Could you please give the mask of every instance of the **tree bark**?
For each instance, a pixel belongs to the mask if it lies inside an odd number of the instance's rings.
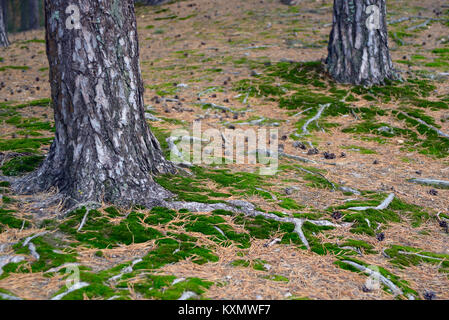
[[[396,79],[395,73],[389,52],[386,16],[386,0],[334,0],[333,19],[333,27],[330,35],[330,39],[328,48],[327,69],[329,73],[337,82],[368,86],[378,84],[382,84],[387,79]]]
[[[6,25],[6,20],[4,15],[5,9],[5,4],[4,0],[0,0],[0,47],[5,47],[9,46],[9,41],[7,36]]]
[[[153,181],[152,175],[175,172],[174,166],[163,157],[159,143],[150,130],[144,118],[143,89],[139,63],[139,49],[133,0],[80,0],[70,7],[74,2],[70,0],[45,0],[45,18],[47,53],[50,69],[50,80],[56,130],[55,139],[45,160],[38,170],[12,185],[17,192],[28,194],[45,191],[55,188],[66,197],[65,208],[90,201],[111,203],[121,206],[137,204],[149,206],[158,205],[162,199],[172,195]]]

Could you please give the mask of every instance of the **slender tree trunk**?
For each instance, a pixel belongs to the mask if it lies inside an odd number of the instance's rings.
[[[0,0],[0,47],[5,47],[9,46],[9,41],[7,35],[6,26],[6,22],[4,14],[6,10],[5,9],[5,4],[4,0]]]
[[[91,201],[112,203],[121,206],[136,204],[155,205],[171,194],[154,182],[152,176],[161,173],[175,172],[171,163],[164,159],[159,143],[150,130],[144,118],[143,87],[139,64],[139,49],[133,0],[80,0],[76,2],[69,0],[45,0],[45,7],[47,52],[50,69],[50,79],[56,131],[55,138],[46,159],[38,170],[12,185],[17,191],[28,194],[48,190],[55,186],[66,198],[66,207]]]
[[[28,28],[29,30],[38,29],[40,28],[40,15],[39,0],[28,0],[29,16],[28,24]]]
[[[387,79],[392,79],[396,78],[389,52],[387,27],[386,18],[386,0],[334,0],[333,25],[328,48],[327,69],[331,76],[338,82],[360,85],[368,85],[381,84]]]
[[[30,13],[28,8],[29,2],[29,0],[23,0],[19,2],[20,10],[20,31],[26,31],[28,30],[29,20],[29,15]]]

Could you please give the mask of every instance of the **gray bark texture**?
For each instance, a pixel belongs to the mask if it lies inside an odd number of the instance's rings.
[[[328,51],[328,57],[326,62],[328,72],[337,82],[369,86],[384,83],[386,79],[395,79],[396,77],[389,52],[386,16],[386,0],[334,0],[333,19],[333,27],[330,36]]]
[[[152,177],[157,174],[175,173],[174,166],[163,157],[159,143],[150,130],[144,118],[143,89],[139,63],[139,49],[133,0],[80,0],[76,2],[80,19],[77,29],[76,12],[67,9],[73,0],[45,0],[45,19],[47,52],[50,69],[50,80],[56,130],[55,139],[45,160],[38,170],[14,183],[13,187],[18,193],[30,194],[56,188],[65,198],[65,208],[92,201],[111,203],[120,206],[139,204],[147,206],[157,205],[171,194],[154,182]]]
[[[9,41],[7,35],[6,27],[6,23],[4,14],[5,10],[5,4],[4,0],[0,0],[0,47],[5,47],[9,46]]]

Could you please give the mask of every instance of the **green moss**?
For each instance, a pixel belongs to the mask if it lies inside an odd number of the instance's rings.
[[[72,235],[79,242],[101,249],[117,246],[121,244],[129,245],[133,243],[141,243],[162,237],[160,232],[152,228],[146,227],[140,222],[145,219],[145,215],[141,213],[131,212],[127,217],[123,219],[117,224],[111,223],[108,217],[95,210],[90,210],[85,223],[81,232],[76,231],[86,212],[85,208],[70,212],[68,219],[59,226],[60,230]]]
[[[237,259],[239,260],[235,260],[231,262],[231,265],[235,267],[249,267],[250,265],[250,261],[241,259]]]
[[[262,278],[266,279],[279,282],[289,282],[289,280],[288,278],[281,275],[267,275],[269,276],[265,276]]]
[[[257,260],[253,260],[251,263],[254,270],[263,271],[267,271],[267,268],[265,266],[267,263],[267,261],[259,259],[255,259]]]
[[[0,231],[2,231],[3,227],[8,226],[6,227],[18,229],[22,228],[22,225],[24,228],[28,228],[31,226],[30,222],[14,217],[13,213],[17,211],[12,210],[8,210],[6,209],[0,208]]]
[[[3,71],[5,71],[9,69],[12,70],[27,70],[31,68],[27,66],[2,66],[4,67],[0,67],[0,72]]]
[[[372,249],[374,249],[374,246],[366,242],[361,240],[347,239],[339,246],[343,247],[347,247],[345,246],[357,248],[361,251],[366,254],[375,254],[378,252]]]
[[[199,298],[204,292],[213,285],[213,282],[203,280],[199,278],[190,278],[174,283],[177,277],[172,276],[148,275],[144,281],[136,283],[134,286],[135,291],[143,295],[143,297],[152,299],[169,300],[176,300],[180,298],[184,292],[190,291],[196,293]]]
[[[258,195],[267,199],[272,199],[271,194],[267,192],[259,190],[261,186],[268,185],[264,177],[254,173],[238,172],[234,172],[224,169],[210,169],[199,167],[193,167],[192,170],[195,175],[192,177],[185,177],[178,175],[168,175],[156,177],[156,181],[165,188],[177,194],[180,200],[201,202],[206,203],[215,203],[224,202],[221,200],[213,200],[209,199],[210,189],[204,187],[206,180],[212,181],[222,188],[230,188],[230,194],[235,195]]]
[[[382,276],[388,279],[403,291],[403,296],[399,297],[403,299],[410,295],[414,296],[415,298],[419,297],[418,293],[414,290],[410,288],[410,284],[406,281],[401,279],[397,276],[390,272],[384,268],[376,266],[374,266]],[[362,274],[359,270],[351,265],[344,262],[341,260],[345,260],[354,262],[365,267],[372,268],[373,266],[370,266],[366,263],[362,261],[353,258],[347,257],[340,257],[335,263],[336,265],[345,270]],[[384,290],[391,293],[390,289],[384,286]]]
[[[184,241],[180,240],[172,239],[161,239],[156,241],[157,249],[150,251],[150,253],[144,257],[142,262],[135,264],[134,268],[135,270],[146,269],[157,269],[167,264],[174,263],[187,258],[191,257],[193,262],[199,264],[203,264],[209,261],[215,262],[219,260],[219,258],[213,254],[211,250],[207,248],[198,246],[194,238],[195,242],[189,241]],[[178,238],[183,238],[183,236],[178,236]]]
[[[11,160],[4,164],[0,169],[4,175],[9,176],[15,176],[22,175],[26,173],[34,171],[41,163],[45,157],[42,156],[24,156],[22,157],[18,157]]]
[[[296,201],[290,198],[284,198],[278,205],[283,208],[291,210],[298,210],[304,207],[305,206],[298,205]]]
[[[36,118],[32,118],[24,119],[19,115],[16,115],[4,121],[9,124],[14,125],[18,128],[22,128],[30,130],[42,130],[51,131],[54,129],[50,122],[43,122],[38,120],[40,119]]]
[[[366,195],[368,199],[364,201],[352,201],[348,202],[343,205],[329,208],[327,211],[330,213],[336,210],[345,211],[343,219],[344,221],[353,223],[351,230],[352,233],[359,234],[366,234],[371,236],[375,236],[377,228],[380,224],[385,225],[391,222],[401,222],[405,216],[410,219],[413,227],[417,227],[430,218],[430,214],[422,208],[418,206],[406,203],[396,197],[386,210],[380,210],[370,209],[359,212],[344,210],[353,207],[377,207],[387,196],[383,194],[372,194],[370,195]]]
[[[440,266],[439,272],[449,272],[449,255],[445,254],[438,254],[431,252],[427,252],[421,249],[410,247],[396,245],[392,245],[390,248],[385,250],[385,253],[391,258],[390,262],[395,265],[402,268],[407,267],[414,265],[418,265],[422,263],[428,263],[438,265]]]
[[[358,146],[352,145],[348,146],[342,146],[342,148],[347,150],[352,151],[359,152],[359,153],[368,155],[369,154],[377,154],[377,152],[373,150]]]
[[[46,145],[50,144],[53,138],[34,138],[32,139],[0,139],[0,151],[12,151],[24,153],[29,152],[36,153],[42,145]]]
[[[50,244],[51,239],[47,238],[45,237],[40,237],[34,238],[31,242],[36,246],[36,250],[40,257],[38,261],[31,263],[31,268],[32,272],[39,272],[46,271],[52,268],[60,266],[66,263],[77,262],[76,257],[77,255],[75,251],[71,249],[65,249],[65,253],[59,253],[55,252],[55,247]],[[22,248],[27,250],[29,248]]]

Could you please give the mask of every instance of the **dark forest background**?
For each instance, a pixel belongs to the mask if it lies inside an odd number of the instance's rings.
[[[44,0],[1,0],[4,4],[4,16],[6,20],[6,25],[8,32],[16,32],[25,31],[38,28],[43,26],[44,22],[44,17],[43,4]],[[36,14],[35,10],[31,10],[33,7],[33,2],[37,4],[38,8],[38,12]],[[37,17],[37,23],[32,22],[34,17]]]

